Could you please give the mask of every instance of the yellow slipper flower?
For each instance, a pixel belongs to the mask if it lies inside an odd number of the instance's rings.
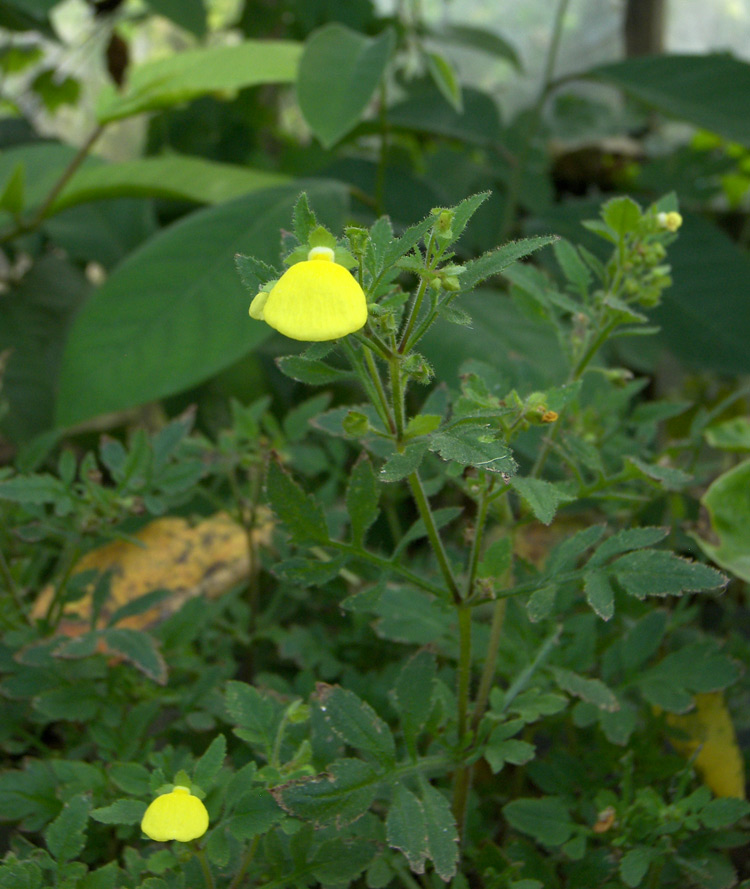
[[[250,307],[250,317],[264,321],[287,337],[302,341],[321,341],[337,339],[362,328],[367,321],[367,305],[363,290],[348,270],[334,261],[334,251],[326,247],[315,247],[309,252],[307,260],[292,265],[277,282],[268,293],[260,292],[254,299]]]
[[[153,840],[163,842],[173,840],[188,842],[201,836],[206,832],[209,822],[207,811],[202,801],[196,796],[192,795],[189,788],[177,784],[171,792],[159,796],[148,806],[141,823],[141,828],[146,835]]]

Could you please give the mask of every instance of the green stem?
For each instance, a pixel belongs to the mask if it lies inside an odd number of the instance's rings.
[[[12,598],[19,614],[27,624],[33,625],[31,618],[26,610],[21,592],[13,576],[1,547],[0,550],[0,576]]]
[[[493,485],[492,480],[488,483],[483,473],[482,480],[482,485],[475,523],[475,528],[469,560],[466,585],[464,598],[468,600],[473,592],[487,517]]]
[[[399,357],[394,357],[389,360],[389,369],[393,408],[394,417],[396,429],[397,445],[400,445],[403,440],[405,425],[405,393],[401,373],[401,363]]]
[[[506,238],[513,224],[532,145],[540,123],[542,110],[553,84],[553,74],[562,35],[562,27],[569,0],[560,0],[556,13],[539,94],[534,105],[530,110],[523,146],[513,169],[508,191],[500,237],[501,242]]]
[[[398,351],[401,355],[408,349],[410,345],[409,341],[411,333],[416,322],[422,303],[428,287],[427,276],[421,276],[416,294],[410,310],[410,313],[398,347]],[[431,257],[433,250],[433,235],[432,232],[425,246],[425,264],[426,270],[433,268],[438,257]]]
[[[195,854],[201,867],[207,889],[215,889],[215,883],[205,851],[203,848],[195,847]]]
[[[374,380],[365,364],[369,352],[364,350],[365,362],[346,338],[340,341],[353,369],[358,376],[382,422],[386,429],[394,428],[391,420],[385,399],[381,400]],[[376,377],[379,381],[379,376],[376,371]]]
[[[253,859],[258,847],[260,840],[260,835],[256,835],[252,840],[249,847],[244,854],[238,870],[229,884],[228,889],[237,889],[240,885]]]
[[[456,580],[453,575],[443,543],[433,517],[432,512],[417,471],[415,471],[408,476],[408,481],[421,518],[424,524],[431,544],[436,557],[447,588],[456,605],[461,605],[462,601]]]
[[[61,573],[61,578],[54,592],[45,616],[45,621],[52,629],[56,628],[62,616],[64,594],[75,565],[80,554],[80,545],[76,542],[70,546],[61,558],[61,562],[64,567]]]
[[[396,434],[396,424],[392,415],[384,387],[376,364],[372,354],[369,350],[365,350],[364,355],[367,368],[381,408],[379,412],[385,423],[386,428],[390,430],[392,434]]]
[[[325,545],[349,554],[356,558],[359,558],[386,571],[394,573],[409,581],[417,587],[426,591],[440,598],[444,598],[445,594],[444,588],[431,583],[419,575],[393,561],[361,548],[341,541],[329,540]]]

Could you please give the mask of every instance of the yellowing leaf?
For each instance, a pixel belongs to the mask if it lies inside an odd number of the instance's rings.
[[[667,724],[679,731],[679,736],[669,738],[677,751],[687,757],[691,757],[698,751],[695,757],[695,766],[705,783],[717,797],[733,797],[745,799],[745,778],[744,761],[738,744],[732,719],[721,691],[694,695],[695,710],[683,715],[667,713]]]
[[[93,570],[111,573],[110,594],[99,617],[98,626],[106,626],[114,612],[153,590],[169,590],[171,594],[147,611],[123,617],[116,626],[141,629],[158,622],[179,609],[186,600],[198,595],[217,597],[250,573],[251,568],[246,531],[226,513],[218,513],[192,526],[185,518],[162,517],[147,524],[134,536],[141,544],[117,539],[84,555],[75,566],[73,574]],[[86,596],[66,607],[62,631],[69,635],[77,635],[90,620],[93,582]],[[251,535],[253,546],[268,546],[272,523],[268,510],[263,510]],[[46,587],[35,602],[32,615],[39,619],[46,614],[53,592],[52,587]]]

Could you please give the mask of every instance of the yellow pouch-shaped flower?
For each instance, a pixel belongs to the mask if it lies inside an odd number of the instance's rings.
[[[308,260],[293,264],[271,289],[270,293],[260,292],[253,301],[249,310],[252,317],[264,321],[287,337],[302,341],[321,341],[337,339],[360,329],[367,321],[367,307],[365,295],[359,284],[347,269],[335,263],[333,250],[323,247],[312,248]]]
[[[209,822],[207,811],[203,803],[198,797],[191,794],[189,788],[178,785],[170,792],[159,796],[148,806],[141,823],[141,828],[146,835],[153,840],[163,842],[173,840],[188,842],[201,836],[206,832]]]

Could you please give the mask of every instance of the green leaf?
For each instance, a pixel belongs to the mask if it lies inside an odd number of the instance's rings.
[[[236,681],[229,681],[226,686],[225,695],[225,705],[231,720],[242,730],[242,736],[255,746],[260,746],[270,752],[273,744],[275,729],[278,721],[277,708],[270,699],[248,684]]]
[[[405,734],[413,741],[427,721],[432,711],[434,699],[437,668],[435,655],[426,649],[417,652],[405,662],[401,669],[395,686],[392,693],[394,703],[400,715]]]
[[[432,860],[436,872],[446,882],[454,876],[457,870],[459,855],[458,843],[459,839],[457,827],[449,803],[442,793],[426,782],[422,782],[421,792],[429,855]]]
[[[660,855],[660,850],[654,848],[641,846],[632,849],[625,853],[620,862],[619,869],[620,876],[625,884],[632,889],[640,885],[648,872],[651,862]]]
[[[167,679],[167,666],[155,640],[148,633],[128,628],[108,628],[102,632],[102,636],[106,642],[108,648],[121,655],[140,671],[159,684],[164,685]]]
[[[119,799],[107,806],[94,809],[90,814],[92,819],[105,824],[117,824],[132,825],[140,823],[147,808],[147,803],[139,800],[127,799]]]
[[[39,889],[42,885],[42,872],[39,866],[33,861],[16,861],[14,862],[4,862],[0,867],[0,889]]]
[[[510,537],[504,537],[495,540],[490,544],[478,566],[478,576],[482,578],[492,577],[501,580],[511,567],[513,554],[512,549],[513,545]]]
[[[709,446],[722,450],[737,452],[750,452],[750,417],[735,417],[731,419],[711,425],[705,429],[704,436]]]
[[[721,798],[712,800],[700,811],[700,820],[707,828],[718,830],[724,829],[750,814],[750,805],[746,800],[734,798]]]
[[[718,545],[699,537],[694,537],[705,554],[720,566],[746,581],[750,581],[750,460],[746,460],[720,476],[711,484],[701,500],[708,512],[712,531],[718,539]],[[3,483],[0,483],[0,497],[2,497]]]
[[[558,668],[552,668],[557,683],[561,689],[589,703],[593,704],[602,710],[613,712],[619,709],[619,703],[615,694],[601,680],[586,678],[566,669]]]
[[[478,50],[487,54],[506,61],[520,71],[522,66],[519,56],[513,46],[495,33],[487,29],[463,25],[449,24],[437,31],[434,36],[443,41],[453,42],[466,48]]]
[[[340,24],[329,24],[317,30],[308,38],[300,61],[297,82],[297,94],[301,111],[312,130],[326,148],[330,148],[345,135],[359,122],[383,75],[394,46],[394,34],[390,28],[376,38],[368,38]]]
[[[709,566],[682,558],[669,551],[648,549],[628,553],[615,560],[610,567],[613,575],[626,592],[641,599],[651,595],[661,596],[678,595],[689,592],[699,592],[720,589],[726,585],[727,580],[722,574]]]
[[[516,476],[511,481],[511,485],[518,492],[529,507],[537,519],[547,525],[551,523],[560,505],[575,499],[560,485],[540,479],[521,477]]]
[[[472,290],[476,285],[489,278],[500,273],[515,262],[556,241],[556,236],[538,236],[510,242],[465,264],[465,270],[459,279],[462,291]]]
[[[201,757],[196,764],[193,774],[193,781],[204,790],[211,785],[222,767],[226,753],[226,740],[223,734],[219,734],[212,742]]]
[[[262,189],[282,185],[288,181],[288,177],[272,172],[212,161],[208,159],[171,154],[163,157],[152,157],[119,163],[105,163],[89,164],[75,174],[56,199],[49,212],[53,214],[88,201],[127,197],[153,197],[171,200],[191,201],[196,203],[217,204]]]
[[[402,453],[396,453],[389,457],[379,471],[378,478],[381,482],[395,482],[401,480],[415,471],[421,463],[424,456],[428,449],[429,442],[424,439],[418,439],[408,444]]]
[[[74,859],[82,850],[86,842],[86,827],[91,806],[90,798],[83,795],[78,795],[66,802],[59,816],[49,825],[44,834],[47,848],[59,864]]]
[[[510,476],[516,472],[516,464],[508,447],[495,438],[489,427],[458,425],[434,434],[429,439],[429,449],[438,453],[444,460],[457,462],[462,465],[471,465],[484,470]]]
[[[48,474],[41,473],[33,475],[20,475],[0,481],[0,499],[23,504],[53,504],[65,498],[65,489],[60,480]]]
[[[311,821],[317,826],[335,824],[338,829],[357,820],[367,811],[373,801],[381,779],[368,763],[353,759],[338,759],[330,765],[327,772],[308,778],[294,780],[271,789],[275,799],[284,810],[293,816]]]
[[[582,295],[587,294],[592,277],[590,269],[582,259],[575,246],[565,239],[560,239],[554,243],[553,248],[556,259],[562,270],[569,284]]]
[[[542,844],[549,846],[560,846],[572,836],[575,826],[571,820],[567,806],[560,797],[548,796],[536,799],[525,798],[512,801],[503,807],[503,814],[512,827],[532,837]]]
[[[419,414],[410,419],[405,430],[405,438],[416,437],[428,434],[436,430],[440,425],[443,419],[441,415]]]
[[[463,109],[462,90],[455,69],[444,55],[430,51],[427,56],[428,69],[433,80],[440,92],[457,113],[461,113]]]
[[[206,29],[206,8],[202,0],[146,0],[153,11],[168,18],[183,28],[199,37],[204,36]]]
[[[689,122],[734,141],[750,146],[750,120],[746,112],[746,99],[750,91],[750,64],[726,53],[681,55],[677,54],[637,57],[591,69],[582,76],[619,87],[640,100],[672,116]]]
[[[601,566],[615,555],[652,546],[662,540],[669,532],[669,528],[655,527],[641,527],[620,530],[608,538],[598,546],[588,561],[587,567]]]
[[[393,794],[386,821],[386,838],[389,846],[400,850],[406,857],[412,871],[419,874],[424,873],[426,860],[429,856],[427,830],[423,805],[419,798],[401,783],[394,785]]]
[[[599,617],[606,621],[610,620],[614,613],[614,599],[615,593],[609,578],[605,572],[594,570],[586,573],[584,577],[584,589],[587,601],[590,606]]]
[[[738,665],[729,657],[721,653],[713,642],[698,642],[687,644],[666,656],[654,666],[638,673],[637,682],[644,697],[652,704],[671,712],[684,713],[693,707],[693,694],[720,691],[736,682],[739,675]]]
[[[353,372],[331,366],[320,360],[308,358],[299,354],[277,358],[276,363],[282,373],[294,380],[311,385],[326,385],[344,380],[353,379]]]
[[[346,493],[346,506],[351,525],[352,541],[355,545],[361,545],[367,531],[376,519],[378,515],[379,489],[371,463],[367,455],[363,453],[354,464],[351,471]]]
[[[234,269],[233,258],[237,252],[250,252],[261,260],[273,263],[278,257],[278,232],[287,223],[300,185],[259,192],[216,207],[200,210],[168,227],[129,256],[92,295],[75,318],[64,350],[57,407],[57,422],[65,427],[100,413],[120,410],[187,389],[236,361],[269,335],[269,326],[247,318],[248,297]],[[339,217],[347,198],[338,184],[312,184],[307,190],[331,216]]]
[[[484,751],[484,756],[494,773],[501,771],[505,764],[522,765],[532,760],[536,752],[534,745],[521,740],[513,739],[491,738]]]
[[[0,194],[0,209],[5,210],[16,216],[22,211],[24,204],[25,182],[25,169],[23,163],[19,162],[13,169],[12,173],[3,186],[2,194]]]
[[[315,853],[311,863],[312,873],[314,877],[321,885],[342,887],[351,885],[359,875],[372,861],[375,851],[373,844],[365,839],[354,838],[344,839],[335,838],[321,843]]]
[[[529,619],[533,623],[538,622],[548,617],[554,608],[556,600],[557,586],[554,584],[549,584],[541,587],[533,592],[526,603],[526,607]]]
[[[245,841],[266,832],[283,818],[283,812],[271,793],[266,788],[254,788],[242,796],[236,803],[227,824],[229,832],[238,840]]]
[[[295,80],[302,47],[292,41],[262,40],[249,40],[236,45],[217,45],[182,51],[137,67],[130,71],[126,91],[120,92],[113,86],[106,87],[100,94],[97,117],[100,123],[106,123],[143,112],[167,107],[188,101],[202,95],[235,90],[266,83],[290,83]]]
[[[384,766],[392,765],[395,761],[395,745],[393,737],[387,725],[375,712],[370,705],[360,699],[354,692],[340,687],[318,683],[316,695],[326,725],[347,744],[361,751],[372,754]]]
[[[295,204],[293,214],[293,228],[295,236],[301,245],[306,245],[318,225],[317,219],[314,212],[311,208],[306,193],[302,191]]]
[[[144,766],[136,763],[114,763],[109,770],[109,778],[118,788],[131,795],[136,796],[146,795],[150,790],[150,774]]]
[[[89,872],[79,885],[79,889],[115,889],[121,876],[120,868],[115,860],[105,865]]]
[[[620,236],[624,236],[637,228],[641,218],[641,209],[635,201],[628,197],[620,197],[611,199],[605,203],[602,209],[602,216],[607,225]]]
[[[306,495],[302,489],[282,467],[277,460],[272,460],[269,465],[266,482],[266,488],[269,504],[278,517],[282,520],[292,536],[298,542],[312,541],[319,542],[328,542],[330,537],[324,513],[320,505],[312,496]]]

